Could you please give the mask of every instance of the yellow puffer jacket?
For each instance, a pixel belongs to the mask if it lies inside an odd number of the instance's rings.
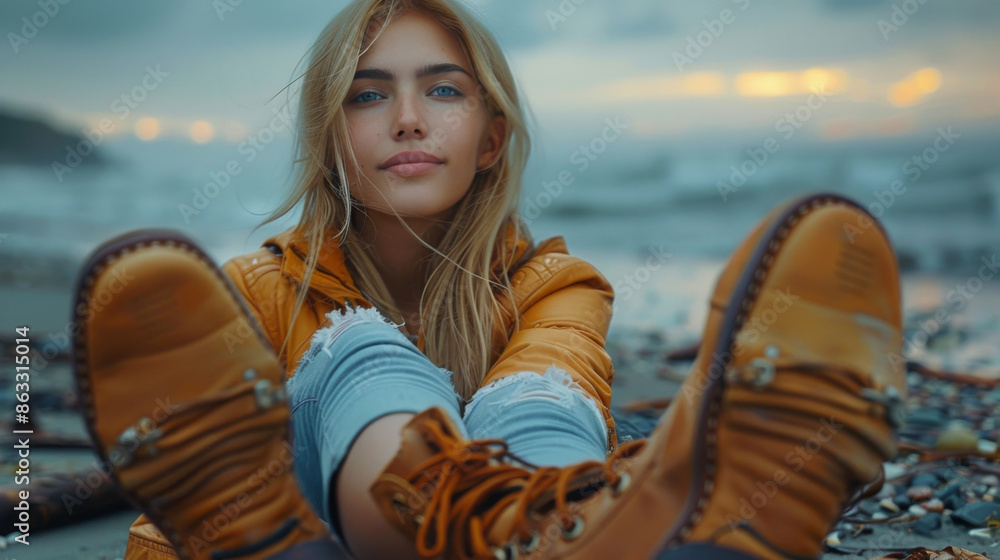
[[[542,242],[536,247],[524,237],[516,237],[513,226],[507,229],[507,253],[515,255],[511,283],[514,300],[500,299],[506,308],[516,307],[521,317],[520,328],[515,333],[513,321],[495,321],[493,363],[482,384],[486,386],[504,377],[526,371],[543,372],[552,365],[569,373],[597,402],[607,421],[609,452],[617,445],[617,436],[610,412],[611,384],[614,375],[612,363],[604,347],[611,314],[613,291],[606,279],[590,264],[568,254],[563,238],[557,237]],[[295,289],[304,276],[307,242],[288,231],[266,241],[257,251],[231,259],[222,267],[236,287],[241,292],[275,350],[280,349],[289,329],[295,298]],[[323,325],[327,313],[348,303],[365,307],[373,306],[356,287],[347,269],[343,253],[335,243],[325,247],[310,281],[308,295],[294,325],[287,347],[279,357],[284,363],[287,376],[292,376],[299,360],[308,348],[314,332]],[[176,558],[169,542],[143,514],[131,527],[125,560],[167,560]],[[416,345],[423,351],[422,331]],[[509,336],[509,342],[503,346],[504,335],[502,328]]]

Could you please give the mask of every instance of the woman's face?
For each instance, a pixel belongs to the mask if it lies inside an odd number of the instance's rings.
[[[493,163],[503,142],[503,117],[491,117],[481,96],[471,65],[456,40],[431,17],[419,12],[409,11],[394,18],[367,52],[359,60],[358,69],[343,105],[358,166],[347,161],[352,196],[363,204],[368,212],[397,213],[405,217],[451,219],[451,210],[470,188],[475,172]]]

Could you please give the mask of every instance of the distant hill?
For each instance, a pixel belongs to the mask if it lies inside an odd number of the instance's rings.
[[[67,147],[76,147],[84,138],[80,135],[64,133],[55,129],[48,124],[40,120],[18,116],[8,113],[0,112],[0,166],[13,164],[46,166],[55,161],[64,162],[67,156]],[[95,148],[95,152],[82,159],[82,165],[102,164],[99,150]]]

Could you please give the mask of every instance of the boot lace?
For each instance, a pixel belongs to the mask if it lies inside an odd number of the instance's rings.
[[[417,550],[423,557],[435,557],[444,554],[451,534],[450,557],[465,560],[480,558],[515,558],[519,549],[529,552],[538,546],[541,536],[535,528],[545,515],[554,515],[562,527],[562,537],[570,541],[583,532],[583,520],[572,511],[571,504],[591,496],[606,485],[616,492],[623,491],[628,484],[627,460],[644,446],[644,441],[631,442],[620,447],[604,462],[591,461],[563,468],[536,466],[511,453],[503,439],[485,439],[448,445],[449,438],[437,424],[428,426],[427,439],[439,446],[440,452],[416,466],[405,478],[411,485],[433,473],[431,495],[422,514],[416,518],[419,526],[416,537]],[[502,539],[506,542],[491,542],[488,533],[502,517],[512,520],[509,530],[491,539]]]

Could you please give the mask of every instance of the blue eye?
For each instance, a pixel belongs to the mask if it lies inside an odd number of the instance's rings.
[[[447,96],[460,96],[461,94],[454,88],[450,86],[443,85],[435,88],[431,93],[437,92],[443,89],[451,91],[452,93],[451,95],[445,94]]]
[[[365,91],[357,95],[352,101],[362,103],[366,103],[371,101],[375,101],[379,97],[381,97],[381,95],[373,91]],[[374,97],[365,97],[367,96],[376,96]]]

